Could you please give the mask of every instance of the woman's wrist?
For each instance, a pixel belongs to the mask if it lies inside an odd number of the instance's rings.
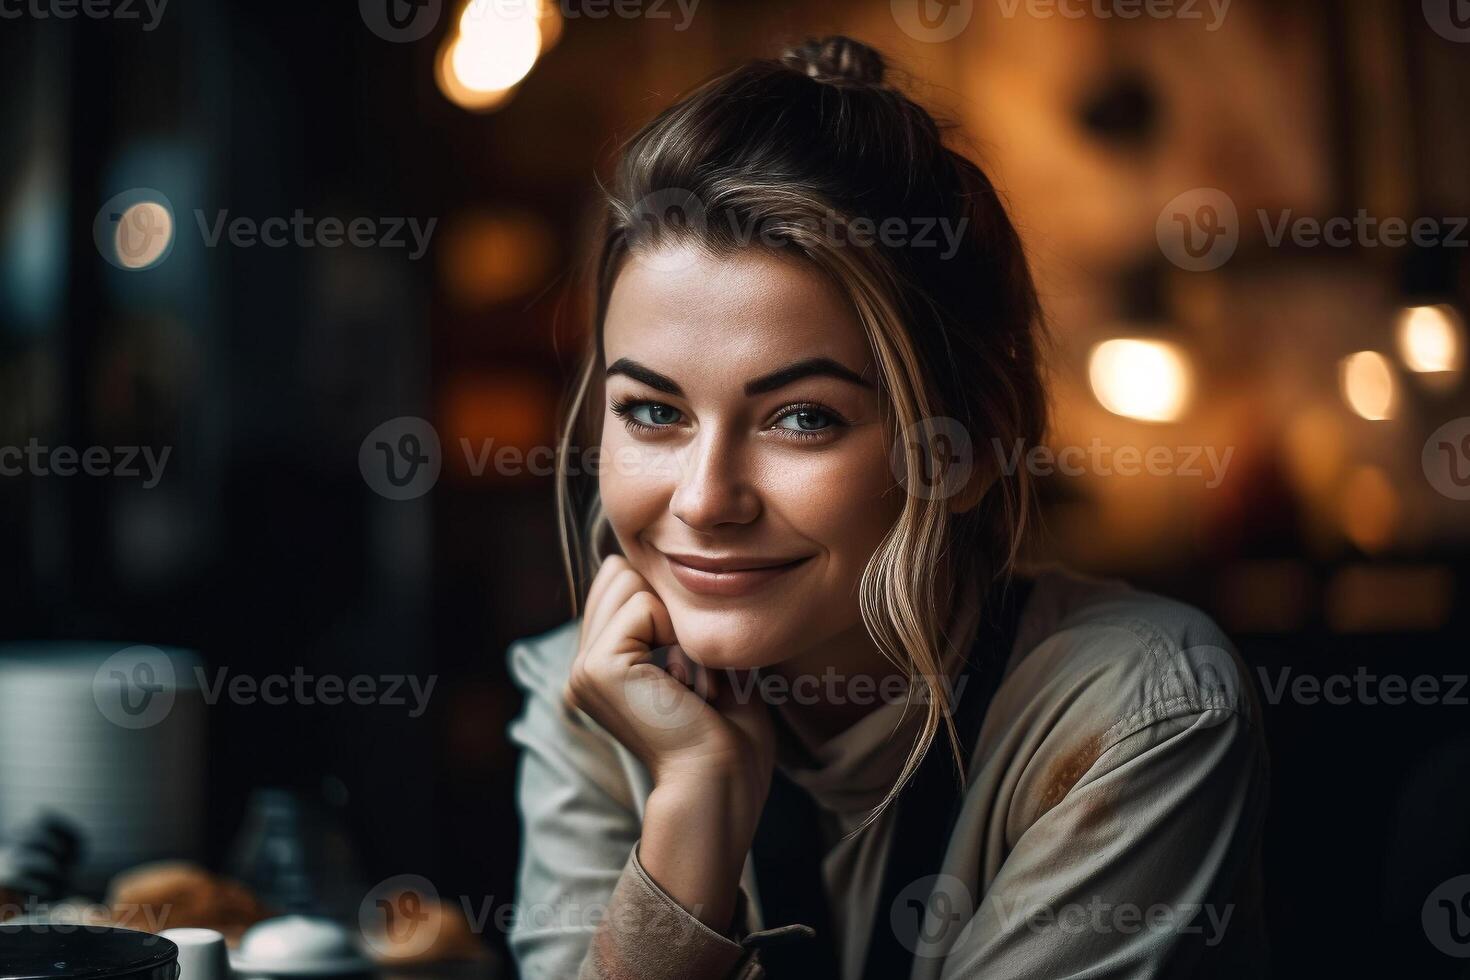
[[[685,775],[656,783],[646,802],[639,851],[640,861],[648,874],[668,895],[707,926],[728,935],[745,858],[750,848],[765,796],[752,793],[750,777],[712,772],[701,775]]]

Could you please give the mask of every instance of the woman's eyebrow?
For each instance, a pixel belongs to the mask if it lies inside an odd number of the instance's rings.
[[[872,384],[857,373],[829,357],[814,357],[802,360],[746,382],[743,391],[748,396],[769,393],[805,377],[820,376],[832,377],[867,388],[873,388]],[[606,377],[622,374],[664,393],[684,398],[684,391],[675,381],[632,359],[620,358],[607,368]]]

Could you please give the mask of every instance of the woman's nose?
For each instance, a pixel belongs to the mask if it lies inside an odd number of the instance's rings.
[[[760,514],[760,500],[746,475],[743,454],[736,450],[727,434],[703,434],[680,455],[678,481],[670,503],[671,512],[685,524],[697,530],[708,531],[720,525],[750,523]]]

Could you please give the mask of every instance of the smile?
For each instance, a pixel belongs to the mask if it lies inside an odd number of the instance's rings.
[[[728,597],[744,595],[762,587],[807,562],[811,556],[789,560],[777,559],[708,558],[700,556],[663,554],[674,577],[685,589],[696,594]]]

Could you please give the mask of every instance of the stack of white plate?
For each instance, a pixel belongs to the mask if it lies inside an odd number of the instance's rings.
[[[195,672],[200,660],[190,651],[125,644],[0,644],[0,829],[28,821],[45,811],[57,812],[75,825],[83,837],[74,890],[99,894],[112,874],[143,862],[165,858],[198,859],[202,850],[204,799],[204,703]]]

